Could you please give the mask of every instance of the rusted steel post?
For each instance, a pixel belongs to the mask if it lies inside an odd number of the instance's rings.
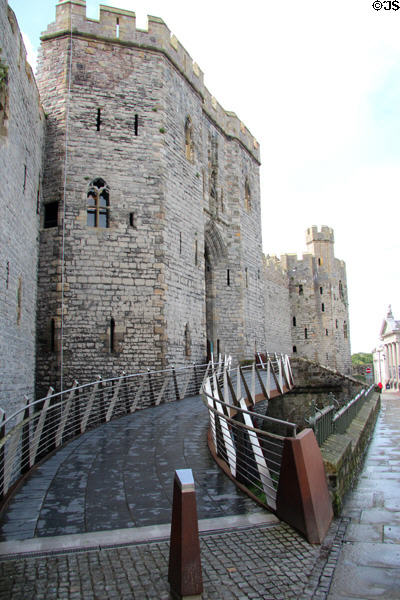
[[[178,599],[191,598],[195,599],[200,598],[203,590],[199,538],[196,502],[193,474],[191,469],[182,469],[175,472],[174,482],[170,545],[169,566],[168,579],[173,597]]]
[[[294,438],[285,437],[284,442],[280,477],[277,491],[276,512],[277,516],[301,532],[310,543],[322,543],[333,517],[333,512],[327,483],[322,455],[313,431],[309,429],[305,429]]]

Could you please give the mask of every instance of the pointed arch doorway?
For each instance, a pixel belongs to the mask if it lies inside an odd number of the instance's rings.
[[[225,270],[227,255],[227,249],[221,233],[214,221],[209,221],[206,226],[205,231],[205,276],[206,326],[207,348],[207,360],[210,360],[212,354],[217,355],[222,351],[223,340],[221,340],[220,301],[221,269]]]

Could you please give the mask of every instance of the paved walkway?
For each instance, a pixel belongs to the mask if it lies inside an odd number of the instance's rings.
[[[309,544],[287,525],[276,520],[262,521],[264,513],[246,515],[201,521],[201,543],[204,589],[203,599],[305,600],[313,598],[333,600],[381,598],[387,600],[400,597],[400,395],[384,394],[381,413],[360,479],[346,502],[342,518],[333,523],[323,544],[319,546]],[[0,543],[0,599],[58,599],[146,599],[163,600],[169,598],[167,579],[169,542],[163,527],[145,527],[106,532]],[[32,553],[15,555],[14,551]]]
[[[349,519],[349,525],[344,536],[343,546],[328,598],[332,600],[347,600],[355,598],[366,600],[378,598],[385,600],[400,599],[400,394],[385,393],[382,398],[382,407],[362,472],[353,491],[346,500],[342,516]]]
[[[0,524],[0,540],[4,541],[46,536],[53,536],[136,527],[169,523],[171,518],[173,476],[176,469],[192,468],[195,479],[199,519],[262,512],[261,508],[235,486],[217,467],[210,454],[207,444],[208,412],[199,396],[136,412],[101,426],[70,442],[42,464],[28,479],[12,500]]]

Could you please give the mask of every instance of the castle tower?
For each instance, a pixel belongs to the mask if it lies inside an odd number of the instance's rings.
[[[292,317],[292,329],[293,353],[310,359],[345,373],[351,373],[351,363],[348,304],[345,262],[334,257],[334,234],[331,228],[323,226],[319,229],[315,225],[306,231],[307,252],[300,261],[296,255],[286,255],[281,258],[289,276],[289,292]]]
[[[137,29],[134,12],[100,5],[100,20],[87,19],[84,0],[60,0],[56,7],[56,19],[43,35],[37,80],[48,122],[40,246],[38,340],[38,379],[44,386],[64,381],[66,386],[76,377],[83,383],[99,372],[104,376],[151,367],[205,361],[207,345],[215,351],[232,353],[237,360],[253,353],[255,344],[262,345],[261,241],[259,185],[259,145],[235,115],[225,111],[205,88],[201,70],[160,18],[149,17],[147,32]]]
[[[334,260],[334,233],[332,229],[323,225],[320,230],[316,226],[312,226],[306,230],[306,239],[307,251],[316,258],[317,266],[324,266],[327,271],[329,271],[333,268]]]

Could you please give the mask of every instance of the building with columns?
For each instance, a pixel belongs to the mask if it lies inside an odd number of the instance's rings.
[[[380,331],[379,342],[373,353],[374,367],[374,379],[376,383],[382,382],[384,386],[396,390],[400,389],[400,321],[396,321],[393,316],[391,306],[389,305],[386,317],[383,321]]]

